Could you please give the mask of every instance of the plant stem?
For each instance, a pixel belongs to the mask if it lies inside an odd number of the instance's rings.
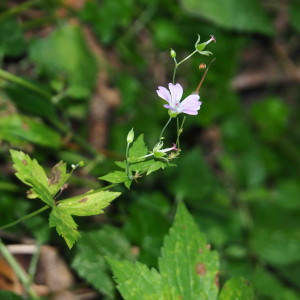
[[[196,50],[188,56],[178,63],[177,64],[176,58],[174,58],[175,66],[173,74],[173,84],[175,84],[175,79],[176,71],[179,65],[185,61],[197,52],[199,51]]]
[[[5,20],[10,18],[21,13],[37,3],[39,1],[35,0],[30,0],[32,1],[25,2],[6,11],[0,15],[0,22],[6,21]]]
[[[36,211],[22,217],[15,221],[5,225],[1,227],[0,226],[0,230],[3,230],[10,227],[15,225],[19,223],[24,220],[34,216],[44,211],[49,208],[51,207],[47,205],[43,207],[38,210],[36,210]]]
[[[14,271],[23,285],[26,290],[26,291],[30,296],[33,299],[40,299],[30,285],[30,280],[26,273],[25,272],[12,255],[7,248],[3,243],[1,239],[0,240],[0,252],[11,267]]]
[[[186,60],[188,59],[193,55],[198,52],[196,49],[195,51],[185,58],[180,62],[177,64],[177,67]]]
[[[177,135],[176,148],[178,145],[178,150],[180,150],[179,138],[180,134],[179,127],[179,116],[177,116]]]
[[[129,147],[130,143],[127,143],[126,156],[126,168],[128,179],[131,180],[133,179],[133,176],[130,175],[129,170],[129,156],[128,158]]]
[[[31,284],[34,280],[35,275],[39,258],[40,254],[41,247],[41,243],[37,243],[36,248],[36,250],[31,259],[28,271],[29,279]]]
[[[183,127],[186,117],[187,116],[184,116],[180,129],[179,129],[177,138],[176,145],[176,147],[178,143],[178,150],[180,150],[179,143],[179,138],[182,131]]]
[[[172,118],[173,117],[170,117],[166,124],[162,130],[162,131],[160,135],[159,140],[160,141],[164,132],[166,128],[170,122]]]
[[[39,94],[51,100],[52,96],[48,93],[31,83],[27,81],[8,72],[1,69],[0,70],[0,78],[16,83],[22,86]]]

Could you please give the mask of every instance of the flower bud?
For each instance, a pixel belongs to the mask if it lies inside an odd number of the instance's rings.
[[[132,143],[134,138],[134,134],[133,127],[129,133],[128,132],[127,139],[127,143]]]
[[[201,63],[199,66],[199,70],[205,70],[206,68],[206,64],[205,63]]]
[[[78,164],[80,167],[84,167],[85,164],[84,161],[80,161]]]
[[[176,58],[176,53],[171,47],[170,55],[172,58]]]
[[[170,109],[168,111],[169,116],[173,118],[177,117],[178,114],[175,110],[175,112]]]

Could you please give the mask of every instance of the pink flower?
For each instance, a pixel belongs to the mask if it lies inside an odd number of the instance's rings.
[[[178,114],[181,113],[185,113],[191,115],[197,115],[199,110],[202,103],[199,101],[200,97],[199,95],[194,94],[190,95],[181,102],[180,101],[182,97],[183,91],[182,87],[178,82],[175,86],[171,83],[169,83],[169,90],[163,87],[159,86],[157,92],[158,96],[167,101],[169,103],[163,106]]]

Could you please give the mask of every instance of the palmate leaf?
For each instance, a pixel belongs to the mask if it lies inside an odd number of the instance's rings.
[[[23,182],[31,187],[29,198],[34,198],[38,197],[52,208],[50,215],[49,224],[50,227],[56,227],[57,233],[64,238],[70,249],[77,240],[80,235],[77,230],[77,225],[73,219],[72,215],[83,216],[88,216],[103,213],[103,209],[110,204],[110,202],[120,195],[120,193],[98,190],[89,192],[83,195],[55,202],[53,198],[61,189],[71,174],[68,174],[66,170],[66,165],[62,161],[53,167],[51,171],[52,175],[49,180],[44,170],[35,159],[33,160],[27,155],[22,152],[11,150],[11,154],[14,162],[14,167],[17,171],[16,176]]]
[[[170,230],[169,234],[165,239],[162,251],[162,257],[159,261],[160,274],[154,269],[149,270],[146,266],[139,263],[133,264],[127,261],[118,261],[111,258],[107,258],[112,268],[118,288],[125,300],[152,300],[161,299],[176,300],[180,299],[189,300],[217,300],[219,289],[218,274],[219,276],[219,265],[218,256],[215,251],[210,251],[210,246],[206,244],[206,240],[199,230],[183,203],[179,203],[177,212],[173,226]],[[232,279],[226,285],[225,290],[220,293],[221,300],[233,299],[246,300],[253,300],[253,292],[251,287],[242,279]]]

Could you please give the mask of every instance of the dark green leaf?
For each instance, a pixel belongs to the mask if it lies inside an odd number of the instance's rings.
[[[193,15],[203,17],[203,18],[213,22],[222,27],[229,29],[244,31],[257,32],[269,35],[274,34],[274,30],[267,14],[258,0],[254,0],[250,1],[246,0],[241,0],[237,1],[233,0],[214,0],[208,1],[186,0],[181,0],[183,8],[189,13]]]
[[[81,240],[76,249],[76,254],[72,262],[72,266],[78,273],[81,277],[85,279],[100,292],[105,295],[109,299],[113,299],[115,295],[115,286],[112,279],[106,262],[103,256],[107,255],[112,258],[119,259],[127,259],[132,260],[130,244],[117,228],[114,228],[110,226],[105,226],[103,229],[95,231],[81,232]]]
[[[25,49],[25,42],[22,31],[17,21],[12,19],[4,22],[0,22],[0,54],[10,56],[17,56],[21,54]]]
[[[40,121],[32,118],[23,116],[16,114],[11,114],[0,118],[0,139],[6,140],[12,143],[21,143],[25,141],[47,147],[52,148],[56,148],[60,147],[61,143],[61,139],[59,134],[55,131]]]

